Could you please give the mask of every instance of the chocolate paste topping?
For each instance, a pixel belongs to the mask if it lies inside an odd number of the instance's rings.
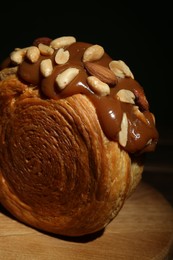
[[[124,145],[120,144],[127,152],[135,154],[145,152],[154,151],[156,145],[158,140],[158,133],[155,126],[154,116],[149,110],[149,106],[142,87],[133,77],[126,75],[123,77],[116,75],[116,81],[112,85],[109,81],[108,84],[111,92],[102,96],[91,88],[87,80],[88,76],[97,76],[99,74],[89,70],[88,69],[83,59],[84,52],[93,44],[82,42],[75,42],[62,48],[69,53],[69,59],[63,64],[57,64],[55,61],[55,56],[58,50],[59,49],[54,49],[53,54],[44,54],[40,52],[39,57],[36,62],[31,62],[26,56],[18,66],[17,74],[21,81],[26,82],[30,87],[37,86],[39,89],[42,97],[56,100],[68,97],[72,95],[81,93],[87,96],[93,103],[95,107],[101,127],[108,139],[119,142],[119,136],[122,126],[123,115],[126,115],[127,121],[127,140]],[[79,72],[74,79],[69,82],[63,89],[60,89],[56,81],[57,75],[69,68],[77,68]],[[49,76],[45,76],[40,72],[40,63],[46,59],[50,59],[54,68]],[[113,60],[105,51],[101,58],[91,61],[92,63],[101,65],[101,66],[110,70],[109,64]],[[134,95],[134,103],[128,102],[124,102],[116,95],[121,90],[130,90]],[[52,40],[48,38],[40,38],[33,41],[33,46],[37,46],[41,43],[49,46]],[[6,61],[4,67],[16,65],[13,61],[12,63]]]

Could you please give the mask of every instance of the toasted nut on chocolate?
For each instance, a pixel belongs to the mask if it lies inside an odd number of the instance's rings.
[[[53,67],[51,59],[44,59],[46,60],[42,60],[40,64],[40,70],[41,72],[44,77],[47,77],[51,75],[53,70]]]
[[[39,60],[40,55],[40,51],[36,46],[32,46],[28,48],[26,52],[26,57],[33,63],[37,62],[38,58]]]
[[[144,114],[140,111],[138,106],[134,106],[133,108],[133,112],[139,120],[140,120],[146,124],[148,124],[147,120]]]
[[[17,48],[10,54],[10,59],[17,64],[21,64],[23,62],[26,52],[28,48],[28,47],[24,48],[21,49]]]
[[[105,96],[110,94],[110,89],[108,85],[100,80],[94,76],[89,76],[87,79],[87,81],[91,89],[97,94],[101,96]]]
[[[134,93],[136,98],[136,102],[138,106],[139,106],[141,110],[145,110],[144,111],[149,109],[149,104],[147,100],[143,90],[141,89],[134,89]]]
[[[56,83],[57,83],[59,88],[62,89],[63,89],[78,75],[79,71],[79,69],[75,68],[70,68],[66,69],[66,70],[59,74],[58,75],[56,78]]]
[[[60,48],[57,52],[55,56],[55,62],[58,64],[65,64],[69,59],[70,55],[68,50],[64,50],[63,48]]]
[[[115,85],[117,82],[118,81],[116,76],[115,75],[111,70],[106,67],[103,66],[96,63],[90,62],[86,62],[84,63],[85,67],[89,73],[93,76],[97,77],[99,79],[103,82],[110,85]]]
[[[41,54],[46,56],[47,55],[48,56],[53,54],[54,50],[54,49],[47,45],[42,43],[39,43],[38,46],[39,49]]]
[[[121,129],[119,133],[119,142],[121,146],[125,147],[127,143],[128,133],[128,121],[126,113],[123,113],[123,115],[121,123]]]
[[[94,61],[98,60],[103,56],[104,52],[104,48],[102,46],[95,44],[97,45],[93,45],[87,48],[84,53],[83,56],[83,62],[90,61]]]
[[[61,48],[67,46],[71,45],[72,43],[76,42],[76,38],[72,36],[64,36],[57,38],[51,41],[50,46],[55,49]]]
[[[118,91],[117,94],[117,98],[122,102],[130,103],[131,104],[135,104],[135,96],[133,92],[129,90],[125,89],[122,89]]]
[[[110,69],[115,73],[115,75],[121,78],[128,77],[130,77],[134,79],[134,77],[128,66],[126,65],[124,61],[120,60],[116,61],[117,60],[114,60],[110,62],[109,65]]]

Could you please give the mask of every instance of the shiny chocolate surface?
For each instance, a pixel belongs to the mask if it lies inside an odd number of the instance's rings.
[[[108,84],[110,88],[110,93],[104,96],[100,95],[93,90],[88,83],[87,78],[90,76],[99,76],[104,79],[104,75],[99,75],[99,72],[92,72],[88,70],[83,60],[84,52],[93,44],[82,42],[75,42],[62,48],[63,50],[69,52],[69,60],[63,64],[57,64],[55,59],[58,49],[54,50],[53,54],[47,55],[41,53],[37,61],[33,63],[26,56],[19,65],[17,64],[18,68],[17,75],[20,80],[32,87],[34,86],[38,87],[42,97],[46,99],[54,99],[56,100],[68,97],[79,93],[87,96],[95,106],[96,111],[101,127],[107,138],[113,141],[119,142],[121,146],[129,153],[136,154],[145,152],[154,151],[158,140],[158,132],[155,125],[154,115],[150,112],[149,107],[143,88],[135,79],[128,75],[121,77],[116,75],[116,82],[113,84]],[[76,77],[69,82],[63,90],[59,88],[56,80],[57,76],[69,68],[77,68],[79,72]],[[53,69],[51,74],[45,77],[40,70],[40,63],[47,58],[51,60]],[[110,70],[109,64],[113,60],[105,51],[101,58],[91,61],[93,63],[98,64]],[[134,96],[134,103],[122,101],[116,94],[121,90],[130,90]],[[33,45],[38,47],[40,43],[47,45],[51,44],[51,39],[47,38],[39,38],[34,41]],[[127,140],[123,146],[119,140],[120,132],[125,126],[127,134]],[[3,66],[3,68],[9,66],[17,66],[14,62],[10,63],[6,61]],[[127,125],[123,126],[122,121],[124,113],[126,115],[127,121]]]

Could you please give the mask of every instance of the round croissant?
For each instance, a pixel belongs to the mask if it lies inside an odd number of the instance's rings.
[[[153,114],[149,112],[149,107],[142,88],[134,79],[130,70],[122,61],[114,62],[105,52],[101,46],[82,43],[77,43],[73,37],[61,37],[54,40],[46,38],[37,39],[30,48],[18,49],[11,53],[10,59],[3,63],[0,74],[1,79],[0,84],[0,203],[19,220],[33,227],[46,231],[69,236],[78,236],[92,233],[102,229],[115,218],[126,200],[135,189],[141,179],[144,163],[143,157],[146,152],[154,150],[158,139],[158,135]],[[112,124],[105,111],[113,111],[106,108],[107,97],[113,95],[109,101],[109,105],[115,102],[118,112]],[[135,139],[132,135],[133,128],[140,137]],[[66,70],[66,76],[64,81],[63,75]]]

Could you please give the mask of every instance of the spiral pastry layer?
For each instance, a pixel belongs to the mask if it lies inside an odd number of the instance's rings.
[[[24,223],[38,229],[66,236],[77,236],[89,234],[105,228],[116,216],[126,200],[136,188],[141,179],[144,163],[144,153],[150,151],[154,151],[158,139],[158,135],[153,114],[149,110],[149,106],[142,88],[134,79],[128,67],[122,62],[115,62],[106,54],[101,46],[82,43],[76,43],[73,37],[63,37],[52,42],[49,38],[37,39],[31,48],[17,49],[11,55],[11,61],[7,60],[3,63],[0,75],[0,201],[11,214]]]

